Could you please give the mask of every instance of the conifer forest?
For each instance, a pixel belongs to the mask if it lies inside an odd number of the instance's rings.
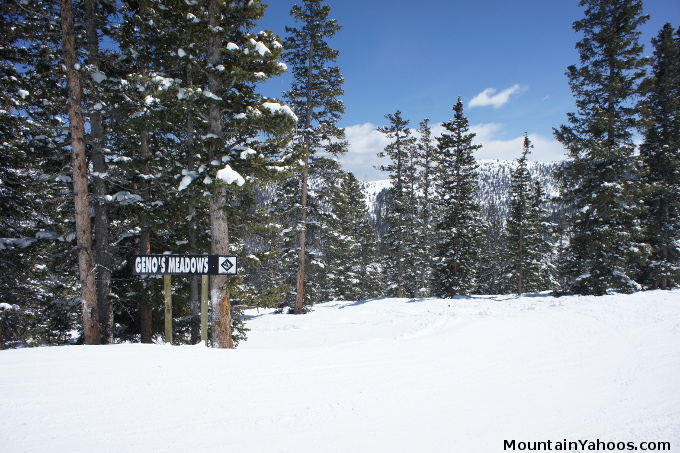
[[[302,0],[292,8],[285,32],[256,31],[267,7],[261,0],[4,0],[0,16],[0,347],[164,341],[163,277],[133,275],[132,255],[170,254],[238,256],[238,276],[210,276],[210,345],[230,349],[248,337],[247,308],[265,307],[303,316],[321,301],[358,301],[383,297],[413,298],[535,293],[601,295],[673,288],[680,285],[680,27],[667,23],[650,43],[641,43],[639,27],[646,22],[641,0],[580,0],[583,16],[573,24],[579,59],[564,70],[576,106],[553,131],[566,152],[564,161],[544,165],[531,161],[534,146],[527,133],[513,163],[480,163],[474,154],[485,145],[474,140],[462,98],[451,98],[451,116],[437,136],[429,119],[408,120],[408,111],[385,112],[385,125],[378,129],[390,142],[381,153],[388,184],[360,181],[337,162],[348,146],[343,127],[343,76],[332,38],[343,31],[326,0]],[[173,341],[176,345],[200,343],[202,278],[197,275],[172,279]],[[286,72],[293,77],[278,99],[262,95],[261,84]]]

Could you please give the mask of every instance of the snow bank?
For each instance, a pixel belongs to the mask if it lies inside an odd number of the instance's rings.
[[[0,450],[15,452],[176,452],[199,451],[281,452],[502,452],[504,440],[539,441],[671,442],[673,452],[680,442],[680,291],[639,293],[629,296],[581,297],[480,297],[439,300],[383,299],[359,302],[331,302],[317,305],[308,316],[276,315],[267,310],[249,311],[249,340],[236,350],[219,350],[196,346],[126,345],[91,347],[79,346],[0,351]]]

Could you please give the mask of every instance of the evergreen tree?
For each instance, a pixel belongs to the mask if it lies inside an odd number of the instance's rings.
[[[507,286],[508,262],[507,237],[505,225],[505,217],[501,208],[497,203],[491,203],[485,207],[485,221],[483,225],[482,234],[484,238],[481,244],[480,253],[480,266],[478,272],[478,285],[476,291],[480,294],[489,294],[491,295],[508,293],[510,290]]]
[[[385,211],[382,217],[384,231],[381,242],[384,276],[388,294],[392,294],[398,297],[415,297],[417,284],[415,273],[408,268],[415,261],[416,247],[414,222],[416,211],[414,151],[416,140],[408,127],[409,121],[401,118],[401,111],[386,115],[391,124],[389,127],[379,127],[378,131],[384,134],[391,142],[378,157],[389,157],[391,162],[387,165],[379,167],[383,171],[388,172],[392,184],[387,193]]]
[[[644,103],[644,119],[643,124],[644,142],[639,149],[647,171],[645,182],[648,186],[644,201],[647,211],[643,219],[646,235],[646,242],[651,245],[651,257],[645,272],[644,281],[653,288],[665,289],[676,286],[680,280],[680,28],[675,33],[671,24],[666,24],[653,41],[655,49],[653,60],[652,74],[647,83],[647,97]]]
[[[59,2],[46,1],[37,6],[7,2],[0,13],[0,154],[0,261],[4,270],[0,278],[0,349],[23,345],[62,344],[71,341],[70,331],[79,329],[77,289],[76,279],[70,278],[72,268],[69,216],[72,205],[68,203],[69,187],[67,137],[63,129],[64,100],[63,71],[59,65],[61,61],[61,30],[59,22],[52,19],[59,16]]]
[[[324,238],[323,264],[324,264],[322,284],[324,293],[323,300],[359,300],[377,296],[380,291],[380,280],[375,233],[369,222],[365,199],[358,182],[352,173],[347,173],[338,168],[338,177],[334,184],[329,186],[328,200],[330,209],[325,217],[325,224],[322,230]]]
[[[418,256],[412,267],[419,276],[419,282],[418,295],[422,297],[429,297],[432,277],[432,256],[433,252],[432,243],[434,235],[433,213],[435,205],[434,195],[437,153],[437,148],[434,144],[429,119],[423,119],[418,130],[419,137],[415,149],[416,183],[416,194],[418,202],[418,212],[414,219],[414,227],[416,234]]]
[[[547,220],[548,214],[543,206],[544,200],[543,189],[538,181],[533,181],[527,165],[527,156],[533,146],[525,134],[522,156],[517,161],[517,168],[512,172],[511,187],[511,197],[509,205],[509,215],[507,223],[507,233],[508,267],[506,277],[508,281],[508,290],[518,294],[533,293],[554,288],[553,242],[554,238],[553,228]]]
[[[478,188],[478,167],[473,153],[482,146],[472,144],[475,134],[469,132],[468,121],[463,112],[463,104],[460,97],[453,108],[455,118],[443,124],[446,131],[437,139],[439,149],[437,191],[439,196],[439,215],[437,225],[437,236],[434,270],[434,293],[441,297],[450,297],[469,294],[476,288],[476,279],[479,266],[481,230],[481,210],[477,196]]]
[[[322,0],[303,0],[302,6],[296,5],[291,9],[291,15],[302,24],[301,28],[285,27],[289,37],[285,40],[286,58],[291,67],[293,78],[291,89],[284,95],[300,119],[300,128],[297,148],[303,163],[301,178],[299,242],[299,267],[296,287],[297,295],[295,309],[295,314],[301,314],[304,309],[307,255],[307,246],[308,184],[310,160],[318,150],[336,154],[345,152],[344,130],[337,127],[337,123],[344,112],[344,104],[338,99],[343,93],[342,85],[343,81],[339,67],[330,65],[338,58],[338,52],[330,47],[327,42],[340,28],[336,21],[328,18],[330,7],[323,4]]]
[[[529,201],[531,182],[531,175],[527,167],[527,156],[533,146],[525,134],[522,155],[517,161],[517,168],[513,171],[511,181],[511,197],[509,205],[509,216],[507,224],[509,242],[508,247],[510,255],[511,275],[516,282],[515,289],[516,293],[521,295],[524,291],[525,281],[529,279],[526,274],[529,257],[527,239],[531,234],[530,229],[535,225],[530,225],[529,218],[530,211],[529,206]]]
[[[120,46],[128,54],[135,69],[122,83],[131,111],[121,139],[122,144],[131,137],[138,139],[127,148],[139,150],[128,156],[132,178],[127,178],[138,199],[140,239],[139,248],[142,253],[148,253],[157,247],[167,247],[168,243],[185,244],[189,251],[219,254],[246,253],[247,232],[239,222],[260,217],[250,204],[255,202],[256,186],[263,186],[287,163],[285,152],[296,118],[290,108],[257,92],[258,83],[283,72],[285,66],[279,61],[283,46],[271,31],[250,32],[265,11],[260,1],[211,1],[185,3],[171,9],[152,2],[133,3]],[[231,303],[228,292],[239,287],[243,290],[242,279],[215,275],[211,278],[212,336],[213,344],[229,348],[237,341],[238,311]],[[142,338],[150,339],[152,307],[140,303],[142,318]],[[241,291],[238,296],[240,302],[248,298]],[[195,295],[192,310],[196,313]]]
[[[639,28],[648,18],[642,15],[641,0],[581,0],[580,5],[586,7],[585,18],[574,23],[574,29],[585,36],[576,46],[580,54],[581,66],[569,66],[567,73],[570,86],[575,97],[578,112],[568,114],[569,125],[564,125],[555,131],[556,138],[567,148],[570,160],[559,174],[563,183],[562,198],[571,208],[571,235],[567,273],[569,277],[568,290],[583,294],[601,295],[613,290],[632,291],[638,286],[633,279],[646,248],[641,244],[639,171],[634,153],[633,130],[637,123],[635,101],[640,80],[644,77],[646,60],[640,57],[643,49],[638,43]]]

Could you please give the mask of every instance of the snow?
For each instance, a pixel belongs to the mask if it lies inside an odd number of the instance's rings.
[[[285,114],[291,117],[297,122],[298,118],[290,107],[286,105],[282,105],[276,102],[265,102],[261,105],[272,113],[280,112]]]
[[[203,95],[206,97],[216,100],[222,100],[222,98],[221,98],[210,91],[206,89],[204,90],[203,91]]]
[[[232,42],[229,42],[226,47],[227,50],[239,50],[239,46],[236,44]]]
[[[185,51],[181,48],[180,47],[177,51],[177,53],[179,57],[183,57],[187,55]]]
[[[504,441],[529,442],[540,441],[667,442],[678,448],[680,435],[680,290],[600,297],[484,296],[446,300],[383,299],[354,302],[330,302],[316,305],[312,313],[300,316],[272,314],[270,310],[248,311],[249,339],[233,351],[193,346],[143,345],[73,346],[0,351],[0,450],[16,452],[178,452],[197,451],[280,452],[458,452],[481,453],[504,451]]]
[[[92,79],[97,83],[101,83],[106,80],[107,80],[107,78],[102,72],[94,70],[91,74]]]
[[[244,178],[237,172],[230,167],[230,165],[226,165],[223,169],[219,170],[216,175],[217,179],[221,180],[228,184],[236,183],[238,186],[242,186],[245,182]]]
[[[249,155],[250,156],[253,155],[257,155],[257,151],[256,151],[251,148],[247,148],[240,153],[240,159],[247,159]]]
[[[182,191],[186,189],[194,179],[190,175],[185,175],[180,182],[180,184],[177,190]]]
[[[255,45],[255,50],[262,56],[267,55],[265,54],[270,53],[270,51],[264,43],[258,41]]]

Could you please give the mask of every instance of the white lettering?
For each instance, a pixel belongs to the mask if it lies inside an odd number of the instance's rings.
[[[176,268],[175,257],[169,257],[169,273],[171,273],[171,274],[176,272]]]
[[[197,261],[195,257],[192,257],[190,261],[191,265],[190,263],[191,271],[192,273],[196,273],[197,265]]]
[[[160,271],[163,275],[165,273],[166,265],[166,258],[165,256],[160,259]]]
[[[141,257],[137,257],[135,260],[134,266],[135,270],[136,273],[140,273],[142,268],[142,261],[143,261]]]

